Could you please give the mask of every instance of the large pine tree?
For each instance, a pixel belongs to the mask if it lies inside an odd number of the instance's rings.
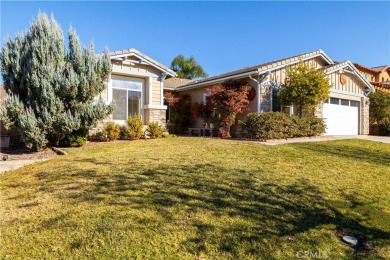
[[[69,44],[67,49],[62,30],[53,16],[49,18],[46,14],[40,12],[36,20],[32,22],[28,31],[18,35],[13,39],[9,38],[3,45],[0,55],[0,66],[5,88],[8,95],[4,107],[1,111],[1,118],[8,127],[14,126],[18,128],[27,147],[32,147],[39,150],[48,145],[56,145],[62,140],[71,134],[78,133],[86,133],[90,127],[106,117],[112,110],[112,105],[106,105],[99,95],[106,87],[111,68],[108,52],[106,50],[103,55],[95,56],[93,43],[87,48],[81,48],[78,36],[71,27],[68,32]]]

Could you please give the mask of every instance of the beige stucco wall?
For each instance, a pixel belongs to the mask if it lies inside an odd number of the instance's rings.
[[[162,89],[161,83],[159,79],[157,78],[152,78],[152,100],[151,104],[156,105],[161,105],[162,103],[161,93]]]
[[[377,74],[375,78],[375,82],[377,82],[390,81],[390,75],[388,71],[386,70],[384,71],[380,72],[382,73]]]

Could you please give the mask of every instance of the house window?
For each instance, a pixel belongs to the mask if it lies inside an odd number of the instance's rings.
[[[350,106],[353,107],[359,107],[360,106],[360,102],[359,101],[355,101],[351,100],[350,102]]]
[[[281,112],[282,110],[282,106],[280,102],[279,95],[279,90],[277,89],[272,89],[272,112]]]
[[[382,82],[384,82],[384,77],[382,77]]]
[[[336,98],[330,98],[330,104],[332,104],[339,105],[340,103],[340,99]]]
[[[349,100],[343,99],[341,99],[341,105],[345,106],[349,106]]]
[[[112,97],[114,102],[115,100],[116,107],[112,115],[114,120],[126,120],[128,116],[133,116],[140,115],[142,118],[142,108],[143,104],[142,99],[143,95],[142,95],[144,83],[144,80],[142,79],[131,78],[119,76],[112,76]]]
[[[280,111],[286,114],[291,116],[293,115],[297,115],[299,114],[298,107],[296,106],[290,105],[292,106],[281,106],[281,110]]]

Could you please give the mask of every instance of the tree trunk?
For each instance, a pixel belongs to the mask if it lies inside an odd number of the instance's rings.
[[[299,117],[302,118],[302,116],[303,106],[299,106]]]

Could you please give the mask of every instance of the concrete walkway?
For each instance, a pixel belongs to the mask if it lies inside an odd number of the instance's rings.
[[[271,140],[264,142],[259,142],[259,143],[267,145],[277,145],[293,143],[299,143],[314,142],[329,141],[333,140],[352,139],[358,139],[367,140],[385,143],[389,143],[390,145],[390,137],[380,136],[357,135],[345,135],[343,136],[328,136],[312,137],[296,138],[275,140]]]
[[[24,166],[39,162],[42,162],[47,160],[51,158],[45,158],[43,159],[30,159],[18,160],[0,161],[0,173],[2,173],[18,169],[19,168],[24,167]]]

